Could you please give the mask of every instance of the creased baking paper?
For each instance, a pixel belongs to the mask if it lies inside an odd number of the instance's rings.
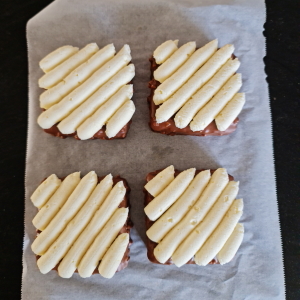
[[[232,0],[144,1],[132,0],[120,1],[84,0],[60,0],[54,2],[28,22],[27,29],[29,64],[29,123],[26,177],[25,232],[24,244],[22,299],[29,299],[178,299],[265,299],[284,299],[284,284],[282,254],[275,184],[269,99],[263,60],[265,53],[265,40],[262,34],[265,17],[265,4],[262,0],[243,1]],[[131,198],[131,215],[135,225],[132,235],[134,242],[131,248],[131,259],[128,267],[109,280],[96,275],[84,280],[76,274],[70,279],[61,279],[54,270],[43,276],[36,267],[36,260],[30,246],[35,236],[35,230],[31,222],[36,211],[29,198],[42,179],[54,173],[62,177],[79,170],[83,176],[90,170],[95,170],[100,177],[110,172],[114,175],[119,174],[127,179],[132,189]],[[239,197],[244,197],[244,213],[241,220],[245,227],[245,238],[233,261],[223,266],[217,265],[203,267],[187,265],[179,269],[175,266],[163,266],[150,263],[146,255],[142,189],[148,172],[166,167],[173,163],[176,169],[225,167],[240,183]],[[39,96],[42,91],[38,86],[38,79],[44,74],[37,63],[47,54],[62,45],[72,45],[80,48],[94,41],[101,47],[113,42],[118,50],[126,43],[130,45],[136,70],[133,100],[137,108],[126,140],[101,141],[78,141],[72,138],[64,140],[45,134],[35,121],[40,113]],[[243,86],[240,92],[245,92],[247,101],[242,111],[237,131],[229,136],[211,137],[167,136],[152,132],[148,127],[149,115],[146,99],[150,91],[147,87],[150,75],[148,59],[156,47],[168,39],[179,40],[179,45],[195,40],[198,47],[215,38],[219,38],[219,47],[229,43],[235,45],[235,55],[242,61],[239,71],[243,76]]]

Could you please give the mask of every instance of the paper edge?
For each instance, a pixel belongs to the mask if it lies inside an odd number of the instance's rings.
[[[29,126],[30,104],[30,93],[29,74],[30,76],[29,67],[29,55],[28,34],[28,28],[30,20],[31,20],[37,15],[35,15],[27,21],[25,29],[26,37],[26,43],[27,57],[28,67],[27,72],[28,72],[27,76],[28,84],[27,82],[28,90],[28,97],[27,110],[28,108],[27,115],[27,123],[26,140],[25,161],[24,185],[24,216],[23,220],[24,224],[23,233],[22,257],[22,268],[21,287],[21,299],[23,299],[23,284],[25,276],[25,267],[24,269],[25,261],[25,248],[26,226],[26,208],[27,180],[27,172],[28,158],[29,136]]]
[[[283,246],[282,233],[279,206],[277,187],[277,179],[275,163],[274,141],[273,119],[273,117],[271,107],[270,89],[269,84],[267,81],[268,75],[265,70],[266,66],[264,59],[266,58],[267,54],[267,39],[265,35],[264,34],[265,29],[264,28],[267,21],[267,6],[266,1],[264,1],[265,19],[265,20],[262,33],[264,39],[265,47],[264,52],[263,63],[265,67],[263,71],[265,75],[265,79],[267,86],[268,104],[268,108],[270,116],[271,136],[272,150],[271,148],[272,153],[273,163],[273,172],[275,187],[275,192],[277,207],[277,218],[279,226],[280,243],[281,247],[280,248],[281,256],[283,271],[283,290],[285,298],[286,300],[286,287],[285,268],[284,259]]]
[[[37,16],[49,9],[50,6],[54,6],[57,2],[57,0],[54,1],[45,6],[42,10],[39,11],[28,20],[25,27],[26,46],[27,54],[27,64],[28,62],[27,77],[28,95],[27,102],[28,100],[27,107],[28,111],[27,112],[27,125],[26,138],[25,161],[24,184],[24,209],[23,222],[24,226],[23,231],[22,256],[22,264],[21,287],[20,292],[21,294],[21,300],[23,299],[23,286],[25,275],[25,267],[27,271],[27,267],[25,257],[25,249],[26,227],[26,210],[27,188],[27,174],[29,147],[29,136],[30,126],[29,119],[31,110],[30,97],[30,60],[29,53],[28,34],[30,25],[32,20]]]

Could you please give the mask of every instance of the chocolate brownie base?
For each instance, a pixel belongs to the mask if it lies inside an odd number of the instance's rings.
[[[117,135],[111,138],[108,138],[105,132],[106,128],[105,124],[96,134],[89,140],[100,139],[105,140],[122,139],[126,138],[128,132],[132,121],[129,121],[117,134]],[[48,129],[44,129],[45,132],[54,136],[64,139],[68,137],[73,137],[78,140],[82,140],[78,137],[77,132],[75,132],[71,134],[65,134],[61,133],[57,126],[57,123],[50,128]]]
[[[129,214],[125,224],[124,225],[120,231],[119,234],[125,233],[129,233],[130,235],[130,230],[133,226],[133,224],[130,217],[130,206],[131,208],[129,197],[131,189],[130,188],[126,180],[118,175],[119,176],[113,177],[113,185],[122,180],[126,189],[126,193],[121,203],[119,204],[119,208],[124,207],[128,207],[129,209]],[[130,247],[133,242],[131,238],[130,238],[128,246],[125,252],[121,262],[116,272],[118,272],[126,268],[130,259]],[[52,269],[56,271],[58,270],[59,263]],[[93,273],[94,274],[99,274],[98,268],[96,268]],[[101,177],[98,177],[98,183],[102,180],[105,176]],[[38,260],[40,256],[36,255],[36,259]],[[77,268],[74,273],[78,273]],[[38,234],[41,231],[37,231]],[[64,178],[61,179],[64,180]]]
[[[146,234],[146,240],[147,254],[148,258],[152,263],[161,264],[163,264],[157,261],[154,255],[154,249],[157,245],[157,243],[150,240]],[[154,198],[145,188],[143,191],[145,195],[144,200],[144,207],[146,207]],[[158,170],[148,174],[146,177],[146,181],[148,182],[153,178],[160,172],[163,170]],[[146,216],[145,218],[146,230],[146,231],[151,227],[154,222],[152,221]],[[170,257],[164,264],[165,265],[172,265],[173,263]],[[195,262],[193,258],[192,258],[185,264],[195,264]],[[219,264],[218,260],[213,259],[209,264]],[[175,177],[180,173],[182,172],[178,170],[175,170]],[[229,179],[229,181],[233,181],[235,179],[230,175],[228,175]],[[199,170],[196,170],[196,175],[200,172],[205,170],[203,169]],[[213,174],[215,170],[210,170],[212,175]]]
[[[153,72],[160,66],[156,62],[153,56],[149,59],[150,63],[150,69],[151,73],[150,80],[148,86],[151,90],[151,92],[147,99],[149,107],[150,115],[150,120],[149,125],[152,131],[172,136],[177,135],[203,136],[220,136],[227,135],[231,133],[236,130],[238,122],[239,122],[239,118],[236,118],[233,122],[229,127],[229,128],[224,131],[218,130],[214,119],[204,130],[198,131],[192,131],[189,125],[181,129],[175,126],[174,116],[167,121],[161,123],[157,123],[155,115],[157,110],[159,106],[154,104],[153,98],[155,89],[160,85],[160,82],[154,79]],[[232,55],[232,60],[236,56]]]

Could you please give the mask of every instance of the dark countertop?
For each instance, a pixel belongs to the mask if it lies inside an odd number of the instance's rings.
[[[27,67],[27,54],[25,30],[26,22],[43,8],[51,2],[50,0],[1,0],[0,5],[0,44],[1,66],[0,79],[1,101],[0,134],[1,138],[0,157],[0,193],[1,197],[0,216],[0,299],[20,299],[22,260],[24,197],[24,177],[27,123],[27,100],[28,96]],[[300,148],[300,128],[299,89],[300,85],[299,66],[299,17],[299,6],[296,0],[267,0],[267,20],[264,33],[267,39],[267,55],[265,59],[267,78],[269,84],[272,113],[278,200],[279,206],[284,257],[287,299],[300,299],[300,263],[299,238],[300,168],[299,158]]]

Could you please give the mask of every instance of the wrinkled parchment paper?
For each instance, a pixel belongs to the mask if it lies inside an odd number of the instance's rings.
[[[53,3],[29,21],[27,29],[29,64],[29,122],[26,179],[26,198],[22,298],[27,299],[185,299],[265,299],[284,299],[284,284],[282,254],[275,183],[268,88],[265,78],[263,59],[265,55],[265,39],[262,34],[265,17],[265,6],[262,0],[243,1],[232,0],[144,1],[60,0]],[[30,196],[41,180],[53,173],[64,176],[79,169],[83,175],[94,169],[100,177],[110,172],[114,175],[119,174],[127,179],[132,189],[131,200],[132,205],[131,212],[135,226],[132,235],[134,242],[131,249],[131,258],[128,268],[117,274],[110,281],[99,276],[83,279],[76,274],[70,279],[61,279],[54,270],[43,276],[37,268],[35,257],[30,248],[36,232],[31,222],[36,212],[30,200]],[[217,265],[203,267],[187,265],[179,269],[175,266],[163,266],[150,263],[146,255],[142,189],[148,172],[174,164],[177,169],[226,167],[240,184],[239,196],[244,198],[244,214],[241,220],[245,226],[245,238],[233,261],[223,266]],[[39,107],[39,96],[42,91],[37,84],[38,78],[43,75],[37,63],[47,54],[62,45],[82,46],[94,41],[101,47],[113,42],[118,50],[126,43],[130,45],[136,70],[134,82],[135,93],[133,99],[137,108],[128,136],[125,140],[102,141],[98,140],[81,142],[71,138],[64,140],[45,134],[37,124],[36,120],[41,111]],[[241,121],[236,132],[225,137],[200,137],[178,136],[171,137],[151,132],[148,126],[148,109],[146,98],[150,91],[147,87],[150,73],[148,59],[156,47],[167,39],[179,39],[180,44],[195,40],[200,47],[216,37],[220,46],[230,43],[235,45],[235,54],[241,61],[240,71],[244,77],[242,91],[246,93],[247,102],[240,116]]]

